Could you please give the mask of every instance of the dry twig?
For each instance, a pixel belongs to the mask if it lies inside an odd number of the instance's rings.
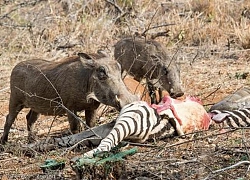
[[[240,129],[244,129],[244,126],[243,128],[239,127],[241,128],[236,128],[229,130],[228,131],[214,134],[212,134],[205,136],[197,138],[192,139],[185,141],[173,144],[166,146],[165,146],[163,150],[167,149],[171,147],[177,146],[188,143],[199,140],[201,140],[212,137],[221,135],[233,132]]]
[[[250,165],[250,161],[241,161],[237,163],[231,166],[230,166],[220,169],[213,171],[212,174],[215,174],[223,172],[233,168],[235,168],[243,164],[244,165]],[[211,174],[204,179],[205,180],[210,179],[211,178]]]
[[[2,89],[1,88],[0,92],[2,92],[6,91],[10,89],[10,87],[7,87]]]
[[[10,17],[10,13],[11,14],[16,11],[23,7],[30,6],[30,5],[33,6],[42,1],[45,1],[43,0],[35,0],[33,1],[27,1],[16,4],[15,7],[8,12],[0,16],[0,20],[5,19],[3,18],[13,19]],[[31,28],[32,26],[31,24],[19,25],[12,25],[0,22],[0,26],[13,27],[23,27],[21,28],[26,27]]]
[[[219,84],[216,88],[215,90],[210,93],[205,97],[201,100],[203,101],[206,100],[208,97],[214,94],[221,88],[221,84]],[[205,104],[207,105],[203,105],[205,106],[212,105],[210,104]]]
[[[124,12],[121,7],[118,6],[115,0],[111,1],[112,0],[106,0],[106,2],[112,5],[119,11],[120,15],[116,18],[114,22],[116,23],[116,22],[120,20],[120,18],[124,17],[127,13],[128,12]]]
[[[98,138],[85,138],[76,143],[72,146],[68,148],[66,148],[66,150],[59,155],[63,156],[67,153],[75,148],[80,144],[85,141],[90,140],[101,140],[101,139],[97,137]]]

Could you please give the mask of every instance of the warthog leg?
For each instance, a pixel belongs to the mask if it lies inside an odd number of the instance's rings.
[[[90,127],[94,127],[96,123],[96,110],[85,110],[85,112],[86,124]]]
[[[74,117],[71,113],[67,112],[68,120],[70,125],[70,129],[73,134],[78,133],[81,131],[81,128],[79,120]],[[76,116],[77,112],[76,111],[72,111]]]
[[[26,116],[27,123],[28,137],[28,143],[30,143],[34,142],[36,138],[35,138],[36,136],[34,132],[33,133],[34,125],[34,124],[38,118],[40,114],[32,110],[30,110],[28,114]]]
[[[11,99],[10,100],[9,109],[9,113],[6,118],[6,121],[4,127],[4,132],[1,138],[1,142],[0,143],[2,144],[6,143],[8,139],[8,135],[11,127],[14,121],[18,114],[24,107],[24,106],[16,102]]]

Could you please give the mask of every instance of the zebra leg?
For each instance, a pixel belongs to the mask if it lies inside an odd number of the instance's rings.
[[[160,115],[163,116],[167,116],[168,120],[169,118],[169,123],[173,126],[179,136],[185,135],[184,134],[184,133],[180,124],[176,118],[175,117],[171,109],[167,109],[165,110],[160,112]]]

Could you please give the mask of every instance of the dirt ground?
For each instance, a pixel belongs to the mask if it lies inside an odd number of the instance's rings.
[[[184,138],[175,137],[175,138],[160,140],[155,142],[149,141],[143,145],[138,146],[139,152],[125,159],[125,175],[123,179],[142,179],[142,177],[155,180],[166,179],[236,179],[241,180],[246,179],[250,179],[250,174],[249,170],[250,166],[249,156],[250,142],[250,133],[249,129],[240,129],[222,134],[217,127],[211,127],[211,129],[205,132],[197,132]],[[238,89],[244,86],[250,86],[250,49],[244,48],[240,48],[236,43],[229,48],[226,40],[220,40],[216,43],[212,43],[205,42],[199,45],[191,45],[186,43],[176,46],[169,46],[168,50],[179,65],[180,69],[182,82],[185,89],[185,95],[191,95],[199,97],[202,101],[206,109],[226,96]],[[0,152],[0,180],[17,179],[76,179],[75,173],[71,168],[69,162],[71,158],[81,154],[90,149],[86,148],[79,150],[66,151],[68,149],[59,149],[44,153],[36,152],[34,157],[25,156],[21,150],[22,145],[27,143],[27,133],[25,117],[29,109],[24,109],[18,116],[10,132],[9,142],[4,147],[4,151]],[[28,57],[34,56],[39,50],[34,48],[31,52],[24,47],[21,54],[7,54],[4,49],[0,57],[0,136],[3,131],[6,116],[8,113],[8,104],[10,91],[9,86],[10,73],[16,63]],[[44,139],[48,135],[64,136],[68,131],[68,125],[66,117],[61,117],[54,121],[54,117],[41,116],[35,125],[35,129],[38,133],[38,139]],[[43,173],[39,166],[47,159],[53,159],[64,160],[66,163],[65,169],[47,173]],[[42,54],[50,59],[58,55],[54,52],[50,52],[44,51],[39,54],[42,58]],[[109,50],[116,41],[116,38],[111,38],[107,41],[110,45]],[[106,114],[106,119],[110,119],[110,114]],[[53,121],[52,130],[48,132]],[[50,41],[52,35],[46,40]],[[129,148],[134,147],[131,144]],[[15,56],[14,60],[10,60]],[[84,118],[84,114],[80,117]],[[67,53],[72,54],[72,51]],[[77,47],[74,52],[78,50]]]
[[[134,179],[137,177],[147,177],[153,179],[202,179],[206,178],[211,179],[249,179],[249,162],[228,170],[214,173],[214,171],[230,166],[239,162],[248,160],[249,140],[250,133],[248,129],[236,131],[221,135],[215,135],[221,133],[217,130],[212,129],[207,132],[194,133],[193,137],[168,139],[160,141],[145,143],[154,147],[139,146],[139,153],[127,158],[126,163],[127,179]],[[250,72],[249,60],[240,52],[232,52],[238,59],[224,59],[217,56],[213,56],[208,54],[207,58],[202,57],[190,63],[192,59],[185,58],[181,60],[181,75],[186,92],[186,94],[198,96],[202,99],[205,105],[213,104],[227,95],[233,92],[237,89],[249,83],[249,76],[246,79],[236,78],[235,75],[242,72]],[[19,114],[13,126],[10,136],[10,140],[4,152],[0,153],[0,173],[2,180],[7,179],[74,179],[74,173],[69,164],[69,159],[84,152],[69,152],[65,154],[66,149],[60,149],[46,153],[39,153],[34,157],[30,158],[23,155],[20,149],[21,145],[26,143],[27,135],[25,116],[27,112],[27,108]],[[66,168],[60,171],[54,173],[43,174],[39,166],[47,159],[54,159],[66,160]],[[0,130],[3,130],[3,126],[8,110],[9,89],[5,88],[1,93],[0,124]],[[50,117],[42,116],[36,124],[36,130],[41,134],[39,138],[45,138],[47,134],[41,130],[48,130],[54,118]],[[66,132],[68,127],[66,117],[59,119],[53,123],[57,132]],[[4,87],[8,87],[9,73],[12,67],[7,67],[1,66],[1,70],[7,74],[0,79]],[[189,55],[184,52],[180,52],[180,57],[188,57]],[[191,51],[197,51],[189,48],[186,53],[192,54]],[[51,130],[51,135],[56,130]]]

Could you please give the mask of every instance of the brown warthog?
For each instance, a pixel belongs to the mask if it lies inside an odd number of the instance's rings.
[[[114,54],[115,58],[121,65],[123,71],[125,70],[131,75],[138,81],[141,81],[142,78],[146,78],[149,89],[153,91],[157,88],[162,88],[169,92],[170,96],[175,98],[184,95],[182,88],[180,78],[180,72],[175,62],[170,60],[171,59],[167,54],[163,47],[158,42],[151,40],[147,40],[139,38],[134,38],[128,37],[130,38],[125,38],[119,41],[115,45],[115,49]]]
[[[10,80],[10,86],[11,90],[9,106],[9,114],[7,115],[4,127],[4,132],[1,138],[1,143],[4,144],[8,139],[8,135],[10,128],[19,112],[24,108],[30,108],[30,110],[26,117],[27,121],[28,137],[29,142],[34,141],[34,136],[32,129],[35,122],[38,118],[39,114],[52,115],[59,115],[67,113],[71,131],[75,133],[79,131],[80,127],[80,123],[79,122],[70,111],[75,113],[82,110],[85,110],[85,116],[87,125],[91,127],[95,126],[96,110],[100,103],[112,106],[119,110],[128,103],[138,100],[137,96],[131,94],[127,89],[121,78],[121,68],[119,63],[107,57],[97,57],[101,59],[94,59],[95,56],[91,56],[84,53],[80,53],[79,56],[73,56],[57,62],[53,62],[37,59],[21,62],[15,66],[12,72]]]
[[[147,88],[139,82],[135,80],[129,76],[126,76],[123,80],[128,89],[132,94],[136,94],[140,99],[140,100],[145,101],[150,104],[152,104],[149,92]],[[155,91],[155,98],[157,102],[159,102],[161,101],[160,96],[158,91]],[[165,96],[170,94],[166,91],[162,91],[162,95]]]

